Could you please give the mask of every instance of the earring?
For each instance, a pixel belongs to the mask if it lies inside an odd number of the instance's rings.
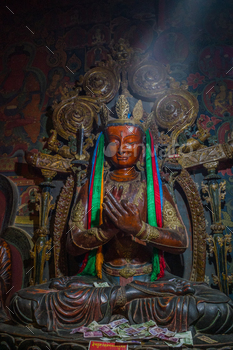
[[[139,161],[137,161],[136,165],[139,171],[143,171],[144,169],[145,164],[142,160],[142,163],[139,159]]]
[[[144,170],[145,165],[144,161],[140,161],[140,159],[136,164],[136,166],[140,172],[141,174],[141,180],[145,180],[146,179],[145,174],[145,168]]]
[[[109,172],[111,167],[107,161],[105,161],[104,164],[104,180],[105,180]]]

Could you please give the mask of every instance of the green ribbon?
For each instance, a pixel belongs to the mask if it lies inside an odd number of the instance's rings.
[[[100,138],[98,147],[96,163],[95,170],[93,188],[92,198],[91,219],[91,227],[95,227],[99,225],[100,208],[102,181],[102,176],[104,160],[104,135],[102,134]]]
[[[153,170],[152,166],[151,145],[151,140],[149,132],[147,129],[146,134],[146,162],[147,184],[147,200],[148,220],[148,224],[152,226],[157,227],[157,223],[155,206],[154,189]],[[160,272],[160,267],[158,249],[153,247],[152,268],[151,281],[155,281],[157,278],[157,276]]]
[[[94,178],[92,197],[91,220],[91,227],[94,227],[99,226],[100,206],[101,196],[102,176],[104,160],[104,135],[102,134],[99,141],[95,168],[95,173],[93,174]],[[79,274],[77,275],[87,275],[96,276],[96,259],[97,249],[96,249],[89,251],[87,264],[83,271]]]

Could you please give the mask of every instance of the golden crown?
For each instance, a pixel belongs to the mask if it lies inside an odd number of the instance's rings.
[[[110,119],[109,118],[109,110],[107,106],[106,105],[102,105],[100,116],[102,124],[105,127],[116,124],[128,124],[138,126],[144,131],[148,129],[154,118],[154,112],[152,112],[147,116],[146,120],[147,121],[143,120],[143,116],[144,112],[142,102],[141,100],[138,100],[132,112],[132,115],[129,116],[130,110],[129,103],[125,95],[120,95],[116,104],[116,111],[118,118]]]

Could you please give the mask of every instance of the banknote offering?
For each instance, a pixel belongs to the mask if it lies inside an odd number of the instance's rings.
[[[160,333],[167,333],[168,331],[168,329],[167,328],[163,328],[156,326],[152,328],[155,329]]]
[[[207,343],[212,344],[216,343],[219,341],[209,338],[211,337],[204,336],[206,335],[202,335],[197,338]]]
[[[95,321],[92,322],[92,323],[88,325],[88,328],[93,331],[98,329],[100,325]]]
[[[176,332],[172,332],[168,330],[167,331],[165,334],[166,336],[171,337],[175,336]]]
[[[83,326],[76,328],[72,330],[73,331],[69,333],[71,334],[80,333],[83,333],[91,331],[91,329],[87,327]]]
[[[105,325],[101,326],[99,328],[100,331],[109,337],[117,337],[117,333],[116,333],[110,329],[110,328]]]
[[[156,322],[152,320],[139,324],[130,325],[128,320],[124,318],[117,320],[113,321],[108,324],[99,324],[95,321],[94,321],[86,327],[84,326],[79,327],[72,330],[71,334],[79,333],[83,333],[83,337],[86,339],[100,339],[97,341],[107,342],[111,342],[127,344],[138,344],[142,341],[153,339],[157,339],[172,347],[179,347],[183,345],[193,345],[192,333],[190,331],[179,333],[173,332],[164,327],[159,327]]]
[[[183,343],[181,344],[189,345],[193,345],[193,343],[192,332],[190,331],[185,331],[187,332],[177,333],[175,336],[180,339],[180,341]]]
[[[101,331],[93,331],[91,332],[85,332],[84,334],[84,338],[101,338],[103,335]]]
[[[147,327],[139,325],[138,324],[136,328],[135,326],[133,327],[139,331],[142,331],[147,329]]]
[[[118,326],[117,327],[121,329],[127,328],[130,326],[126,323],[122,324],[121,324]],[[115,327],[114,326],[114,328],[115,328]]]
[[[164,341],[178,343],[179,341],[179,339],[174,337],[169,337],[164,334],[162,334],[160,333],[158,337],[160,339]]]
[[[152,328],[152,329],[149,330],[149,331],[152,335],[157,336],[160,334],[163,334],[157,330]]]
[[[129,322],[127,319],[123,318],[124,319],[120,319],[112,322],[108,325],[112,328],[114,328],[123,324],[125,324]]]
[[[170,338],[169,340],[169,344],[166,340],[165,343],[171,347],[181,347],[183,345],[193,345],[193,340],[191,331],[185,331],[187,332],[177,333],[176,334],[176,338],[180,339],[179,340],[179,342],[175,344],[171,342],[170,343]]]
[[[111,286],[106,282],[101,283],[95,282],[94,281],[93,285],[98,288],[109,287]]]
[[[133,328],[134,327],[128,327],[130,328],[126,328],[124,329],[127,334],[131,335],[135,335],[141,332],[139,331],[138,330]]]
[[[157,326],[156,322],[152,320],[150,320],[142,324],[143,326],[154,327],[152,326]]]

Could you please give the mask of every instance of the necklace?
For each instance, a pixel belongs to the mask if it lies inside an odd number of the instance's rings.
[[[146,183],[141,181],[141,177],[140,176],[139,177],[140,173],[136,179],[125,182],[121,182],[113,180],[108,174],[105,185],[106,192],[110,192],[115,185],[118,191],[121,186],[123,189],[123,191],[121,196],[121,200],[126,198],[129,202],[133,203],[138,206],[139,202],[139,199],[142,203],[143,202],[146,195]]]

